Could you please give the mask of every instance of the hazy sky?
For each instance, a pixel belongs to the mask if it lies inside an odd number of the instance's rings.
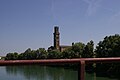
[[[72,42],[81,42],[86,43],[91,40],[93,40],[96,44],[100,41],[106,36],[117,34],[120,34],[120,0],[0,0],[0,55],[5,55],[10,52],[20,52],[18,53],[24,52],[27,48],[36,49],[43,47],[47,49],[49,46],[53,45],[53,29],[56,25],[60,27],[60,36],[61,38],[60,43],[63,45],[71,45]]]

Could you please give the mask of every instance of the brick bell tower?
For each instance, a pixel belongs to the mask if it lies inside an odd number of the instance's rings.
[[[60,50],[60,39],[59,35],[60,35],[59,31],[59,27],[57,26],[55,26],[54,29],[54,34],[53,32],[54,38],[54,47],[56,50]]]

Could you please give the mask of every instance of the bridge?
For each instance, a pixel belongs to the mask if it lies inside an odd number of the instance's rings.
[[[85,80],[85,64],[90,63],[102,63],[100,62],[105,63],[120,62],[120,57],[114,57],[110,58],[84,58],[70,59],[51,59],[37,60],[0,60],[0,66],[12,65],[16,65],[29,64],[34,64],[47,65],[56,64],[54,65],[59,64],[68,63],[66,64],[75,63],[79,63],[80,65],[80,69],[79,73],[80,71],[79,79],[81,80]]]

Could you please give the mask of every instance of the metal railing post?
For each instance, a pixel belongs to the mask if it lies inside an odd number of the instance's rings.
[[[85,61],[81,60],[83,61],[80,61],[80,80],[85,80]]]

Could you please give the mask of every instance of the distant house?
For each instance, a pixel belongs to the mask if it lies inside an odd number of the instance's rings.
[[[60,45],[60,38],[59,27],[55,26],[54,29],[54,34],[53,32],[54,38],[54,46],[49,47],[48,50],[48,51],[53,50],[57,50],[61,52],[62,52],[66,49],[72,46]]]

